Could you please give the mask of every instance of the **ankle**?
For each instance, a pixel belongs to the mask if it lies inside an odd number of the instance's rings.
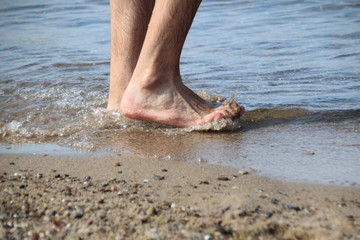
[[[149,67],[138,72],[140,72],[141,73],[134,72],[132,79],[137,83],[140,88],[150,90],[156,89],[161,87],[162,88],[167,88],[171,85],[175,85],[178,81],[182,81],[178,70],[168,69],[165,67]]]

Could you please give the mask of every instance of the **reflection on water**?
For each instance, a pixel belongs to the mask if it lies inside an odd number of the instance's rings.
[[[213,94],[223,96],[228,99],[232,96],[249,110],[242,119],[231,126],[232,132],[189,132],[194,129],[178,129],[156,124],[137,122],[122,118],[119,113],[110,113],[105,110],[107,98],[109,70],[109,6],[106,0],[52,1],[39,0],[19,1],[3,0],[0,9],[0,103],[0,143],[53,143],[74,148],[92,151],[103,148],[127,153],[195,161],[200,158],[206,159],[209,163],[256,169],[267,175],[297,180],[328,182],[360,181],[355,173],[360,172],[359,153],[360,52],[359,3],[350,0],[334,2],[264,1],[213,0],[203,1],[184,47],[181,62],[181,70],[186,84],[196,91],[207,89]]]

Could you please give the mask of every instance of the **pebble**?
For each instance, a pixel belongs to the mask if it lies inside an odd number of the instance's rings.
[[[123,165],[119,162],[118,162],[111,164],[115,167],[117,167]]]
[[[264,214],[263,215],[267,218],[271,218],[273,214],[273,213],[266,211],[262,213]]]
[[[106,211],[104,210],[100,210],[96,213],[96,217],[101,218],[99,219],[104,219],[106,216]]]
[[[271,198],[270,201],[272,204],[277,204],[281,201],[279,199],[275,198]]]
[[[284,204],[283,206],[289,209],[297,211],[300,211],[301,209],[298,205],[292,204]]]
[[[43,178],[43,174],[42,173],[38,173],[37,172],[36,177],[39,179]]]
[[[158,180],[164,180],[165,178],[165,176],[161,176],[159,175],[153,174],[153,179]]]
[[[84,227],[83,227],[79,229],[78,232],[78,233],[82,234],[86,234],[90,233],[90,228]]]
[[[153,207],[151,207],[146,210],[146,215],[148,216],[152,216],[157,214],[157,210]]]
[[[212,240],[213,238],[214,237],[210,234],[206,234],[204,237],[204,240]]]
[[[40,237],[38,233],[34,232],[35,233],[31,233],[30,240],[38,240]]]
[[[15,162],[10,162],[10,165],[15,165]]]
[[[229,181],[230,179],[228,177],[224,176],[221,176],[217,177],[217,180],[222,181]]]
[[[201,182],[198,184],[202,185],[200,184],[204,184],[208,185],[210,183],[207,181],[199,181]]]
[[[0,213],[0,221],[6,221],[8,218],[8,216],[6,212],[2,212],[4,213]]]
[[[208,163],[208,160],[207,160],[203,158],[199,158],[198,161],[200,164]]]
[[[150,181],[148,179],[144,179],[143,181],[144,183],[148,183]]]
[[[73,213],[73,217],[77,219],[82,218],[84,214],[84,210],[83,207],[77,206],[75,206],[75,211]]]
[[[248,173],[250,172],[246,171],[239,170],[239,174],[244,175],[250,174]]]

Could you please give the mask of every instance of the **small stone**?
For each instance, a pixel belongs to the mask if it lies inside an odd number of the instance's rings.
[[[26,188],[26,185],[24,184],[22,184],[18,186],[20,187],[18,188],[22,189]]]
[[[105,210],[100,210],[96,213],[96,217],[101,218],[99,219],[104,219],[105,218],[107,213],[106,212]]]
[[[38,173],[37,172],[36,177],[40,179],[41,178],[43,178],[43,174],[42,173]]]
[[[250,172],[246,171],[239,170],[239,174],[244,175],[250,174],[248,173]]]
[[[199,158],[198,161],[200,164],[203,164],[208,162],[209,161],[203,158]]]
[[[54,226],[58,228],[62,228],[62,227],[66,226],[66,223],[62,221],[54,220],[53,223]]]
[[[148,179],[144,179],[143,181],[144,183],[148,183],[150,181]]]
[[[273,214],[270,212],[266,211],[264,212],[263,213],[264,217],[269,218],[271,218]]]
[[[89,234],[90,232],[90,228],[84,227],[83,227],[79,229],[78,232],[80,234]]]
[[[149,207],[146,211],[146,215],[148,216],[152,216],[157,214],[157,210],[153,207]]]
[[[271,198],[270,201],[271,203],[276,205],[277,204],[281,201],[280,200],[276,198]]]
[[[123,165],[119,162],[118,162],[111,164],[115,167],[117,167]]]
[[[158,180],[164,180],[165,178],[165,176],[161,176],[159,175],[153,174],[153,179]]]
[[[2,212],[1,214],[0,212],[0,221],[6,221],[8,218],[8,216],[6,212]]]
[[[298,205],[292,204],[285,204],[284,206],[289,209],[297,211],[300,211],[301,209]]]
[[[40,237],[38,233],[34,232],[32,234],[31,232],[30,240],[38,240]]]
[[[79,206],[75,206],[75,211],[73,213],[73,217],[78,219],[82,218],[85,212],[83,207]]]
[[[222,181],[229,181],[230,179],[228,177],[224,176],[221,176],[217,177],[217,180]]]
[[[171,208],[178,208],[178,205],[175,203],[171,203]]]
[[[168,170],[166,169],[162,169],[162,172],[168,172]]]
[[[212,240],[213,238],[212,234],[207,234],[204,236],[204,240]]]
[[[57,174],[53,177],[58,178],[62,177],[61,176],[60,174]]]
[[[285,196],[289,196],[287,194],[281,191],[278,191],[277,194],[284,195]]]
[[[201,182],[198,184],[202,185],[200,184],[204,184],[208,185],[210,183],[207,181],[199,181]]]
[[[87,225],[90,225],[94,223],[95,219],[92,217],[87,220]]]
[[[10,162],[10,165],[15,165],[15,162]]]

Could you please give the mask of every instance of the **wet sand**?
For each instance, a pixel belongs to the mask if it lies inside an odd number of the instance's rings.
[[[0,239],[360,239],[360,189],[356,187],[345,187],[284,182],[267,178],[250,173],[245,174],[237,169],[170,160],[150,159],[143,157],[122,155],[113,153],[55,154],[37,154],[0,154],[1,189],[0,193],[1,205],[0,218],[1,224]]]

